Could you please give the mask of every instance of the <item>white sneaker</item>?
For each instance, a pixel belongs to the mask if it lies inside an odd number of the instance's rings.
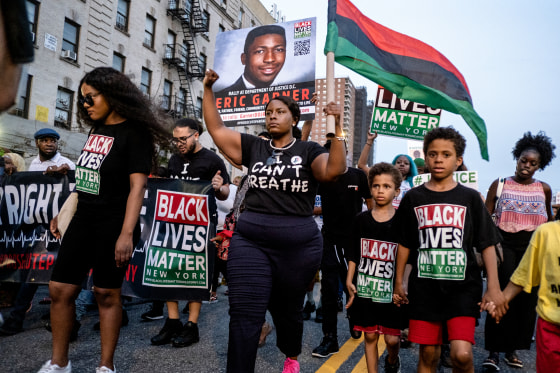
[[[97,367],[96,369],[96,373],[116,373],[116,368],[114,365],[114,370],[112,370],[109,368],[105,366],[101,366],[103,367]]]
[[[38,372],[39,373],[71,373],[72,371],[71,367],[71,363],[69,360],[68,363],[65,367],[60,367],[59,365],[51,363],[51,359],[44,364]]]

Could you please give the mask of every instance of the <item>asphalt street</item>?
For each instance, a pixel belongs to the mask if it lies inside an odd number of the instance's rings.
[[[135,299],[125,304],[130,320],[129,325],[122,328],[116,353],[115,362],[118,373],[179,372],[191,372],[214,373],[225,372],[228,337],[228,298],[223,294],[227,287],[221,286],[218,290],[218,304],[203,304],[199,325],[200,333],[200,342],[185,348],[174,348],[170,345],[156,347],[150,344],[150,337],[156,334],[163,325],[163,320],[148,322],[141,321],[140,315],[149,309],[149,304],[141,300]],[[51,335],[43,326],[45,321],[41,319],[49,310],[49,305],[39,305],[38,301],[47,295],[47,286],[42,286],[36,296],[32,308],[28,314],[24,325],[25,331],[10,337],[0,337],[0,373],[26,373],[36,372],[44,362],[50,358],[51,348]],[[339,372],[343,373],[366,372],[363,356],[363,342],[352,340],[348,330],[348,324],[343,313],[339,313],[338,328],[338,335],[341,351],[327,359],[311,357],[311,351],[320,343],[322,335],[321,324],[314,322],[314,313],[311,320],[305,322],[303,342],[303,351],[299,358],[302,373],[309,372],[330,373]],[[98,319],[97,310],[92,310],[84,317],[77,341],[70,345],[70,356],[74,373],[95,372],[100,352],[99,333],[91,329]],[[281,372],[285,358],[275,346],[276,339],[274,330],[268,338],[265,346],[259,349],[256,367],[256,373]],[[519,356],[525,363],[525,369],[509,368],[502,359],[499,372],[514,373],[535,372],[535,350],[534,342],[530,351],[519,351]],[[473,348],[475,372],[484,372],[481,364],[487,355],[483,348],[483,329],[484,318],[476,330],[476,344]],[[402,373],[415,372],[418,356],[418,348],[414,345],[409,348],[401,350]],[[319,300],[319,285],[315,286],[315,298]],[[439,372],[451,372],[451,368],[440,368]],[[10,309],[2,309],[5,318]],[[185,302],[181,302],[180,307],[184,306]],[[267,320],[272,322],[269,314]]]

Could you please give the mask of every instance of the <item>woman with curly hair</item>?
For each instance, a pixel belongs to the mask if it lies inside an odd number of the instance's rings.
[[[63,238],[49,286],[52,302],[50,311],[53,342],[51,359],[45,363],[39,372],[71,372],[71,364],[68,358],[69,341],[74,319],[75,308],[74,301],[80,291],[82,282],[92,268],[94,291],[99,308],[101,340],[101,358],[96,373],[110,373],[116,371],[113,358],[119,334],[122,314],[121,297],[121,287],[127,265],[140,235],[138,219],[149,174],[155,162],[155,141],[164,139],[164,132],[148,98],[122,73],[107,67],[99,67],[86,74],[80,82],[78,96],[78,121],[92,127],[76,166],[76,190],[78,194],[77,209]],[[56,217],[51,224],[51,231],[59,238]]]
[[[515,175],[495,180],[491,185],[487,195],[486,206],[493,216],[503,238],[503,262],[499,269],[500,286],[502,290],[507,286],[510,278],[526,250],[532,234],[538,226],[553,219],[551,205],[551,189],[549,185],[534,178],[535,171],[545,169],[555,156],[554,151],[556,147],[548,136],[541,132],[535,135],[528,131],[516,144],[512,151],[516,164]],[[522,368],[523,363],[516,354],[516,350],[530,348],[536,317],[537,294],[534,290],[531,294],[521,294],[513,301],[509,303],[509,310],[499,324],[487,317],[485,327],[485,347],[489,352],[488,358],[484,361],[483,366],[495,370],[499,369],[499,352],[505,352],[505,361],[510,366]]]

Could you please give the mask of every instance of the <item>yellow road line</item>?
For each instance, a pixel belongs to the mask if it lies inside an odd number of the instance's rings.
[[[363,336],[358,339],[354,339],[350,338],[340,349],[339,352],[331,356],[315,373],[333,373],[337,372],[338,368],[345,362],[354,351],[363,341]]]
[[[367,373],[367,367],[365,355],[364,354],[358,363],[354,368],[351,373]],[[380,335],[378,341],[378,354],[379,358],[384,352],[386,348],[386,344],[385,344],[383,335]]]

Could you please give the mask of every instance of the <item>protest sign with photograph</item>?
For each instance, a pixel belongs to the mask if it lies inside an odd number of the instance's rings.
[[[264,110],[266,105],[272,98],[281,95],[289,96],[299,103],[301,111],[301,120],[314,119],[315,105],[311,103],[312,94],[315,90],[315,54],[316,18],[300,20],[219,33],[216,39],[214,69],[221,78],[213,86],[218,110],[226,127],[265,124]]]

